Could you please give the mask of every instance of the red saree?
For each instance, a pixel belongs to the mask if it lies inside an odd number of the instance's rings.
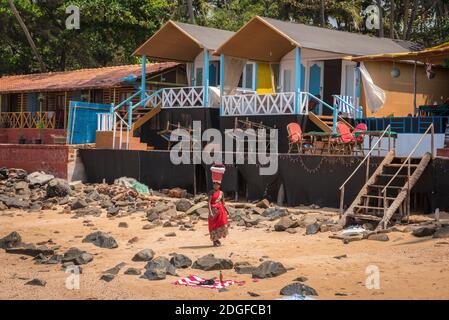
[[[215,241],[226,237],[228,233],[228,227],[227,212],[223,202],[223,194],[220,190],[216,190],[218,191],[213,192],[210,198],[209,206],[210,212],[208,219],[208,224],[211,241]]]

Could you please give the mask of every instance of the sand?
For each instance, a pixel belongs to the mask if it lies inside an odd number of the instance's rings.
[[[210,246],[206,221],[199,221],[195,231],[181,231],[176,228],[141,229],[146,224],[143,213],[136,213],[126,217],[110,219],[104,216],[73,219],[71,214],[62,214],[57,211],[45,211],[41,213],[14,212],[0,214],[0,238],[15,230],[20,233],[24,242],[37,243],[51,239],[61,247],[60,253],[71,247],[77,247],[94,254],[94,261],[83,266],[79,290],[66,289],[66,279],[69,275],[62,270],[61,265],[36,265],[30,256],[24,261],[20,255],[7,254],[0,248],[0,299],[247,299],[251,300],[280,298],[279,290],[299,276],[308,277],[306,284],[314,288],[320,295],[315,299],[449,299],[449,239],[416,238],[408,233],[397,232],[389,233],[390,241],[384,242],[363,240],[344,244],[339,240],[329,239],[330,232],[306,236],[303,228],[297,234],[269,231],[263,228],[232,227],[229,237],[223,241],[224,246],[216,248]],[[261,258],[281,262],[290,271],[278,277],[253,282],[250,275],[240,275],[231,270],[222,271],[224,278],[246,282],[243,286],[232,285],[226,293],[211,289],[186,287],[174,285],[178,277],[168,276],[166,280],[150,281],[134,276],[122,274],[127,267],[143,268],[146,262],[131,262],[133,255],[143,248],[152,248],[158,256],[167,256],[173,252],[185,254],[193,260],[210,253],[222,258],[231,258],[233,262],[246,261],[258,266]],[[96,229],[105,232],[110,232],[118,242],[119,247],[115,249],[104,249],[82,242],[82,238]],[[366,271],[368,266],[376,266],[380,272],[379,289],[368,289],[365,284],[367,277]],[[123,261],[128,264],[110,283],[100,280],[103,271],[113,267]],[[205,277],[219,277],[218,271],[206,271],[190,269],[178,269],[179,277],[184,277],[192,274]],[[47,282],[45,287],[23,285],[32,278],[40,278]],[[82,222],[86,219],[91,220],[95,227],[86,227]],[[129,228],[118,228],[119,222],[128,222]],[[130,245],[127,241],[137,236],[139,241]],[[254,298],[248,295],[248,291],[257,293],[261,297]],[[163,235],[175,231],[177,237],[167,237]],[[348,256],[340,260],[333,257],[342,255]]]

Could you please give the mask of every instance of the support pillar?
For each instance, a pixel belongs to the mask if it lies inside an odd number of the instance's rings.
[[[225,65],[225,59],[223,54],[221,54],[220,57],[220,115],[222,115],[222,108],[223,108],[222,104],[224,92],[225,79],[224,75]]]
[[[142,66],[141,83],[141,103],[146,97],[146,57],[144,54],[141,59],[142,61]]]
[[[209,84],[209,53],[207,49],[204,49],[204,58],[203,77],[203,84],[204,90],[203,101],[203,105],[204,107],[208,107],[209,101],[209,94],[208,90]]]
[[[296,47],[295,52],[295,113],[298,114],[300,113],[300,104],[301,80],[302,76],[301,71],[301,49],[298,47]]]

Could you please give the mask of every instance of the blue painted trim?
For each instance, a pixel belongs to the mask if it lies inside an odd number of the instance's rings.
[[[141,101],[143,101],[145,99],[146,95],[146,57],[144,54],[142,57],[142,67],[141,84]]]
[[[222,102],[224,91],[224,86],[225,82],[224,78],[225,66],[225,59],[223,54],[221,54],[220,57],[220,115],[222,115]]]
[[[191,75],[192,85],[194,88],[196,85],[196,76],[195,61],[193,61],[192,64],[192,71]]]
[[[204,59],[203,78],[203,84],[204,90],[203,101],[203,105],[204,107],[208,107],[209,101],[209,94],[208,90],[209,84],[209,53],[207,49],[204,49]]]
[[[132,114],[133,106],[132,102],[129,102],[128,107],[128,125],[131,130],[132,122]]]
[[[301,49],[298,47],[296,47],[295,52],[295,104],[294,102],[295,110],[295,114],[299,114],[300,89],[301,81]]]
[[[253,73],[252,77],[253,77],[252,89],[253,91],[257,91],[258,72],[258,64],[256,61],[254,64]]]

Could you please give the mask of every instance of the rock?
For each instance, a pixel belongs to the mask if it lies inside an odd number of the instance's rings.
[[[252,274],[254,271],[255,269],[256,268],[247,262],[239,262],[241,263],[237,263],[234,265],[234,269],[237,274]]]
[[[105,274],[101,276],[100,280],[102,280],[106,282],[108,282],[112,281],[115,277],[115,275],[111,274]]]
[[[30,204],[29,202],[13,197],[10,197],[5,203],[7,207],[12,208],[21,209],[25,209],[29,208]]]
[[[15,232],[12,232],[3,238],[0,239],[0,248],[4,249],[8,248],[12,248],[20,244],[22,240],[22,239],[19,233],[14,231]]]
[[[14,189],[17,191],[27,190],[29,191],[28,183],[24,181],[20,181],[18,182],[14,185]]]
[[[199,216],[200,219],[203,220],[207,221],[209,216],[209,209],[207,208],[200,208],[196,210],[196,212]]]
[[[310,208],[315,210],[320,209],[320,206],[316,205],[317,204],[313,204],[309,206]]]
[[[416,237],[424,237],[431,236],[436,232],[436,228],[434,227],[420,227],[422,228],[418,228],[412,231],[412,235],[413,235]]]
[[[306,235],[312,235],[318,233],[318,232],[320,229],[320,225],[317,223],[313,223],[315,224],[311,224],[306,227]]]
[[[118,264],[114,267],[103,272],[106,274],[108,274],[117,275],[119,273],[122,268],[126,266],[126,263],[122,262]]]
[[[77,248],[71,248],[65,252],[63,256],[62,261],[64,263],[71,262],[77,265],[83,265],[88,263],[92,261],[94,257],[90,254],[84,251],[82,251]]]
[[[345,253],[344,255],[335,256],[332,258],[338,259],[336,260],[340,260],[344,258],[347,258],[347,256]]]
[[[54,179],[54,176],[43,172],[33,172],[26,177],[26,181],[31,185],[38,185],[42,186],[48,183],[50,180]]]
[[[202,257],[195,261],[192,267],[194,269],[199,269],[205,271],[232,269],[233,267],[233,262],[229,259],[223,259],[215,258],[213,254],[209,254],[207,255]]]
[[[7,204],[4,204],[1,200],[0,203],[0,211],[3,211],[8,209],[9,208],[5,205]]]
[[[153,222],[159,219],[159,215],[155,212],[152,212],[147,214],[147,218],[149,222]]]
[[[66,180],[56,178],[54,179],[53,179],[48,182],[46,191],[47,193],[47,197],[64,197],[70,194],[71,190],[70,186]]]
[[[81,199],[76,198],[70,205],[71,210],[75,210],[87,207],[88,205],[85,199],[81,198]]]
[[[174,254],[170,260],[170,263],[176,268],[189,268],[192,264],[192,260],[186,256],[182,254]]]
[[[152,229],[156,227],[158,225],[152,224],[147,224],[143,226],[143,229],[146,230]]]
[[[285,231],[291,234],[296,234],[297,233],[297,229],[293,228],[289,228],[286,230]]]
[[[127,223],[125,222],[120,222],[118,226],[120,228],[128,228],[129,227]]]
[[[255,207],[253,208],[252,209],[252,213],[258,215],[262,215],[264,211],[264,209],[263,208]],[[231,216],[233,216],[232,213]]]
[[[62,262],[62,256],[56,254],[47,259],[44,255],[40,254],[35,258],[36,262],[36,263],[40,264],[53,265],[58,264]]]
[[[298,226],[298,225],[297,221],[294,221],[288,217],[282,217],[274,226],[274,230],[277,231],[284,231],[290,228],[294,228]]]
[[[113,207],[114,205],[109,199],[105,199],[100,202],[100,206],[105,209],[107,209]]]
[[[149,249],[144,249],[135,254],[135,255],[132,259],[132,261],[139,262],[146,262],[152,260],[155,254],[153,250]]]
[[[104,248],[113,249],[118,247],[118,245],[115,239],[111,236],[107,234],[100,231],[97,231],[85,237],[82,241],[84,243],[91,243],[99,247]]]
[[[281,263],[272,261],[264,261],[266,262],[262,262],[253,272],[251,277],[261,279],[275,277],[280,275],[286,273],[287,271],[283,265]]]
[[[301,276],[296,278],[292,281],[302,282],[306,282],[308,279],[308,278],[304,276]]]
[[[136,268],[131,268],[133,267],[129,268],[123,273],[126,275],[139,275],[141,274],[141,270]]]
[[[276,219],[287,215],[287,211],[288,210],[275,207],[276,208],[270,207],[272,208],[267,208],[262,214],[262,216],[269,218],[270,220],[274,220]]]
[[[36,278],[32,280],[25,283],[25,285],[39,286],[43,287],[46,286],[46,281],[41,279]]]
[[[270,207],[270,204],[268,200],[266,199],[264,199],[262,200],[257,203],[256,202],[256,207],[264,209],[266,209]]]
[[[113,206],[108,208],[107,209],[107,215],[108,217],[112,216],[116,216],[119,213],[120,209],[120,208]]]
[[[291,296],[296,294],[302,296],[318,296],[318,294],[315,289],[312,288],[304,284],[299,282],[295,282],[286,286],[281,289],[280,294],[283,295],[287,296]]]
[[[176,237],[176,233],[175,232],[172,232],[165,234],[165,237]]]
[[[318,220],[317,220],[316,216],[308,215],[306,215],[300,223],[300,227],[305,228],[309,225],[317,223]]]
[[[443,227],[438,229],[437,229],[435,233],[433,234],[433,238],[449,238],[449,227]]]
[[[164,257],[157,257],[157,258],[147,263],[145,267],[146,271],[142,277],[149,280],[160,280],[165,279],[167,274],[175,276],[176,275],[176,271],[175,267],[171,264],[170,263],[168,259]]]
[[[86,206],[88,207],[81,208],[76,211],[76,215],[79,216],[84,216],[89,215],[96,216],[100,216],[101,214],[102,213],[100,208],[95,207],[91,206]]]
[[[369,235],[367,239],[369,240],[380,241],[389,241],[389,238],[387,234],[381,233],[376,233],[378,234],[373,234]]]
[[[193,206],[185,212],[187,214],[185,215],[190,215],[194,213],[199,209],[201,208],[208,207],[208,202],[206,201],[201,201]]]
[[[259,297],[260,295],[256,293],[252,292],[247,292],[249,296],[250,295],[252,297]]]
[[[375,228],[373,224],[371,223],[365,223],[361,226],[365,229],[369,231],[374,231]]]
[[[192,205],[189,200],[185,199],[182,199],[176,202],[176,210],[182,212],[187,212],[192,206]]]
[[[53,255],[55,253],[53,249],[50,249],[45,246],[41,246],[37,247],[33,244],[21,244],[21,245],[11,248],[6,248],[6,253],[13,254],[27,255],[30,256],[35,257],[41,254],[45,256]]]
[[[187,191],[183,189],[179,188],[172,188],[174,189],[170,189],[168,192],[169,197],[176,198],[185,198],[187,195]]]

